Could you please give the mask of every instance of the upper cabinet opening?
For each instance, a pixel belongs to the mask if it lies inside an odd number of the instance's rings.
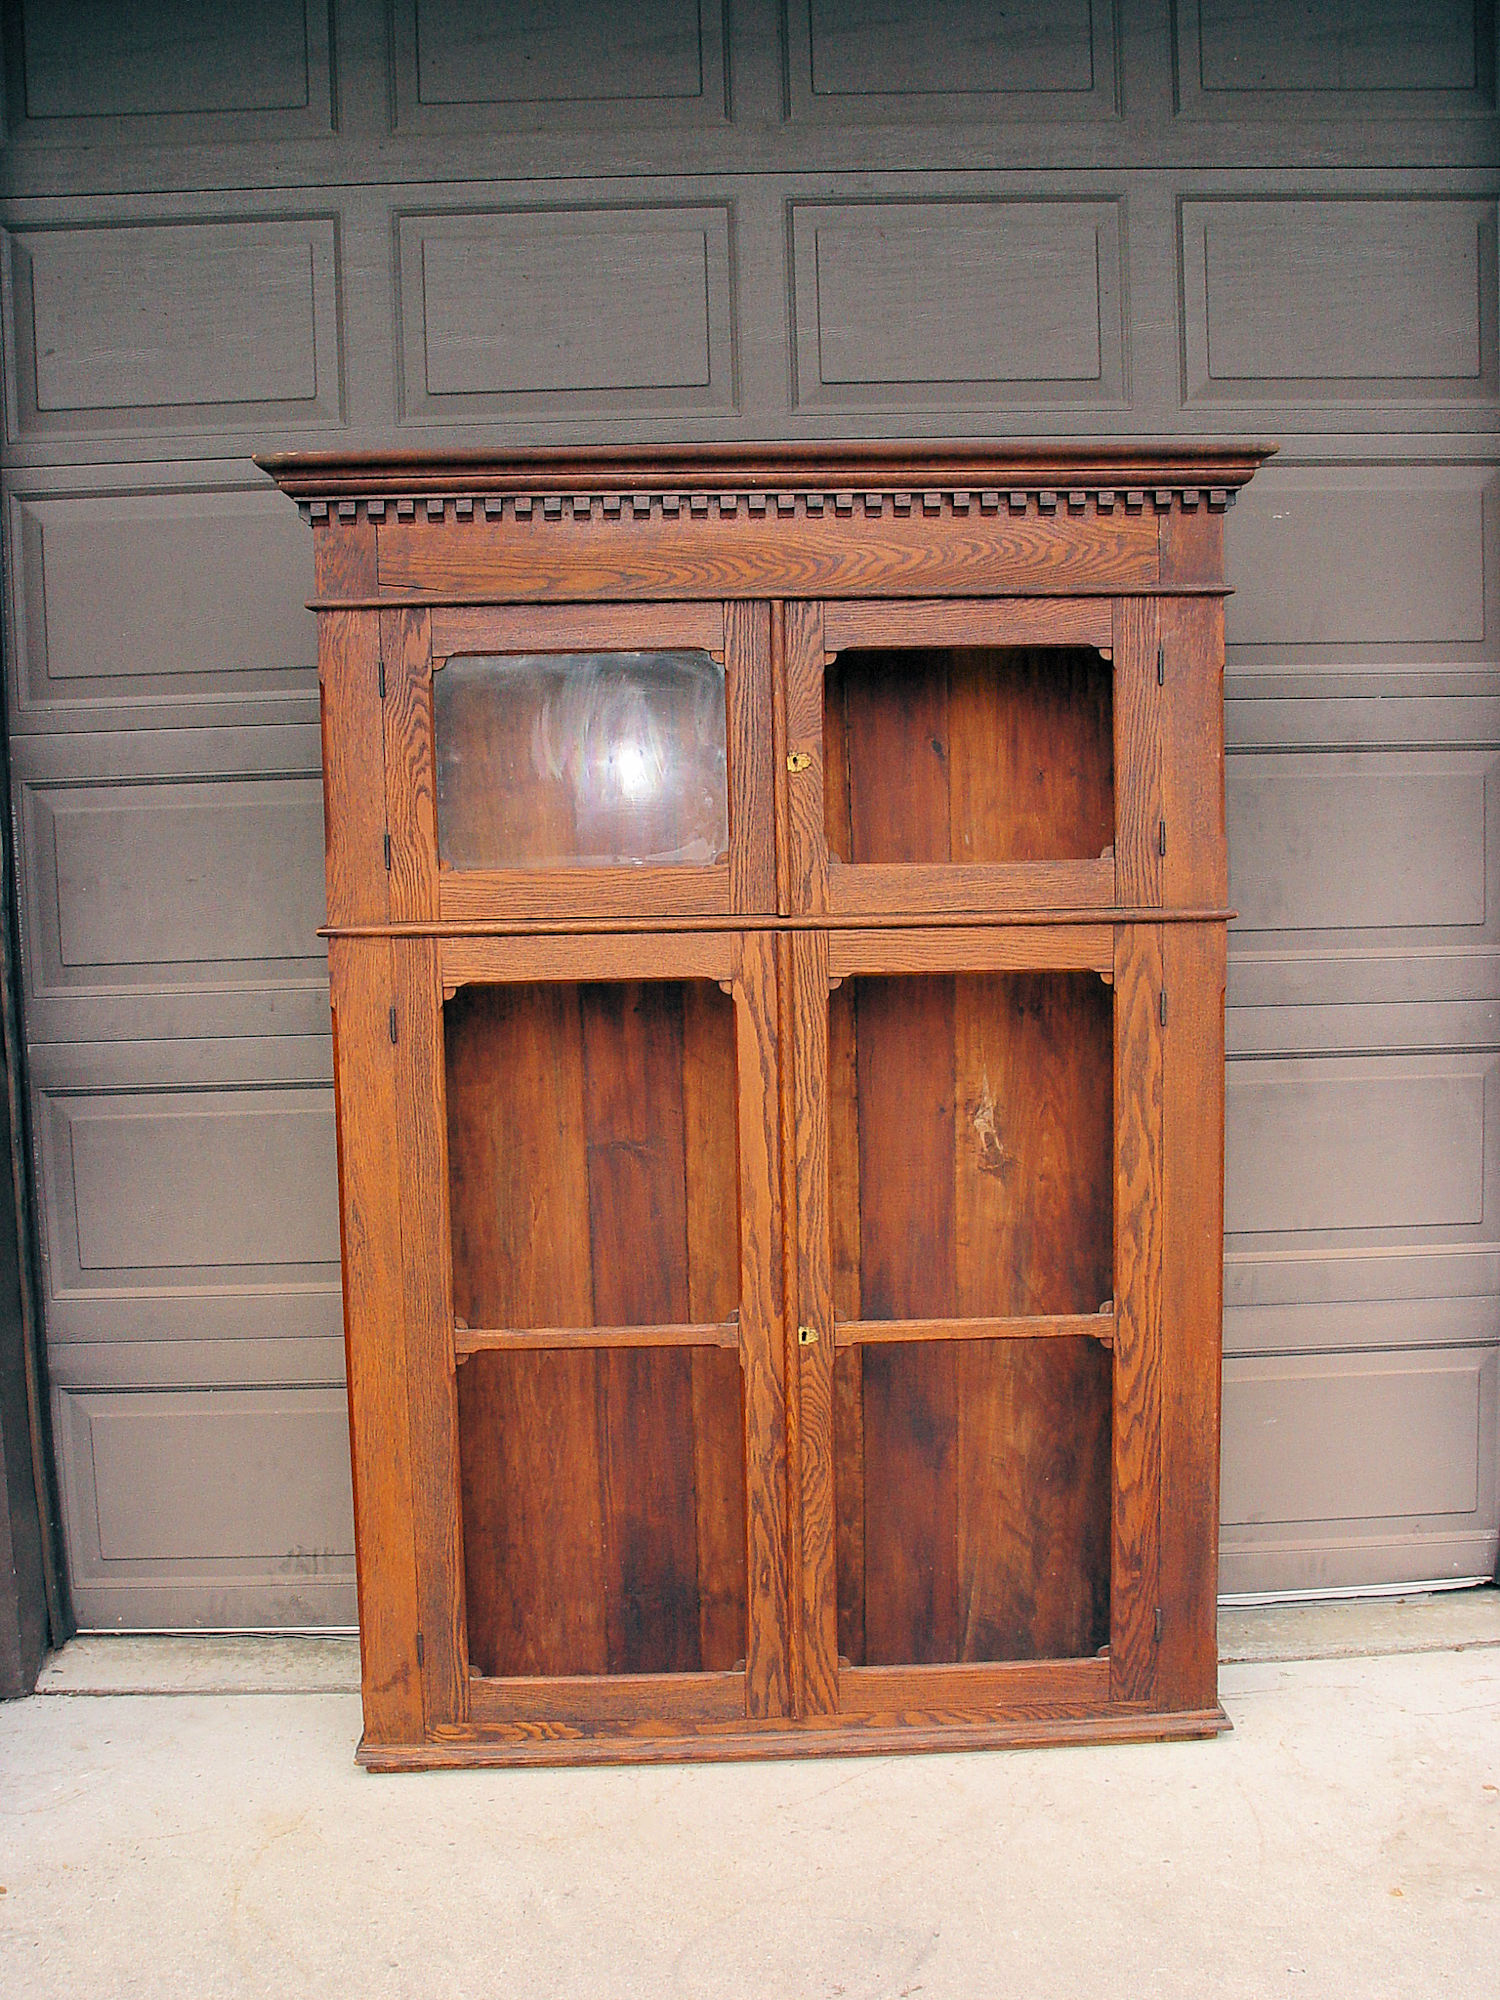
[[[825,829],[831,859],[860,864],[997,864],[1099,859],[1113,848],[1115,817],[1111,666],[1097,651],[1080,648],[973,647],[863,648],[839,652],[826,670],[824,711]]]
[[[457,869],[538,868],[631,865],[709,865],[727,859],[729,845],[724,664],[701,649],[649,652],[480,655],[451,658],[434,680],[434,716],[438,844],[441,863]]]

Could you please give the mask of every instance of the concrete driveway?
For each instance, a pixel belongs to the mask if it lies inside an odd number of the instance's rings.
[[[1235,1730],[1215,1742],[749,1765],[367,1776],[351,1762],[360,1722],[347,1642],[85,1640],[56,1658],[37,1697],[0,1710],[0,1994],[165,2000],[332,1992],[359,2000],[614,2000],[846,2000],[1244,1996],[1244,2000],[1500,1996],[1500,1593],[1422,1603],[1225,1614],[1222,1692]]]

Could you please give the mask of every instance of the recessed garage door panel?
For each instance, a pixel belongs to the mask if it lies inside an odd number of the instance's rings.
[[[1378,1583],[1483,1577],[1493,1568],[1491,1524],[1496,1506],[1497,1354],[1493,1346],[1442,1352],[1228,1361],[1225,1373],[1226,1430],[1222,1474],[1221,1588],[1228,1592],[1283,1588],[1290,1568],[1305,1588],[1347,1588]]]
[[[17,666],[12,681],[12,727],[36,732],[214,721],[226,711],[258,713],[273,722],[316,713],[316,629],[305,604],[313,589],[310,537],[300,521],[252,470],[233,485],[109,484],[91,489],[72,481],[53,491],[39,482],[12,493],[8,515]]]
[[[350,1624],[354,1619],[353,1534],[343,1390],[335,1386],[292,1390],[236,1389],[166,1393],[59,1392],[55,1417],[65,1445],[63,1496],[77,1614],[85,1629],[173,1625],[189,1605],[199,1626]]]

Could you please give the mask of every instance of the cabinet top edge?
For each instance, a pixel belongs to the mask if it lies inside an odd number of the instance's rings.
[[[716,444],[687,447],[575,447],[506,452],[482,451],[297,452],[257,455],[254,462],[295,500],[404,496],[599,492],[701,487],[767,491],[786,484],[836,488],[847,484],[882,491],[938,486],[1148,489],[1213,486],[1237,491],[1278,448],[1271,443],[1076,443],[1062,442],[923,444],[882,441],[851,443]]]

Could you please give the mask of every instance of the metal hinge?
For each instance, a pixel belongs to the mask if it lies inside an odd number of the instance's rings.
[[[385,663],[382,656],[378,663],[378,686],[379,698],[383,701],[386,697],[386,674]]]
[[[1166,1027],[1168,1019],[1168,999],[1166,990],[1164,987],[1160,994],[1159,1011],[1160,1025]]]
[[[423,1636],[419,1631],[416,1635],[415,1647],[417,1663],[420,1669],[424,1664],[424,1645]]]
[[[1154,1628],[1154,1634],[1155,1642],[1159,1645],[1162,1638],[1164,1618],[1162,1607],[1158,1606],[1155,1611]]]
[[[398,1040],[398,1033],[397,1010],[393,1005],[389,1011],[389,1035],[391,1043],[395,1045]]]
[[[1158,851],[1160,856],[1164,857],[1167,851],[1165,818],[1159,820]]]
[[[1159,686],[1164,686],[1164,646],[1159,642],[1157,658],[1157,680]]]
[[[384,866],[388,873],[392,867],[392,844],[390,831],[386,830],[383,837]]]

